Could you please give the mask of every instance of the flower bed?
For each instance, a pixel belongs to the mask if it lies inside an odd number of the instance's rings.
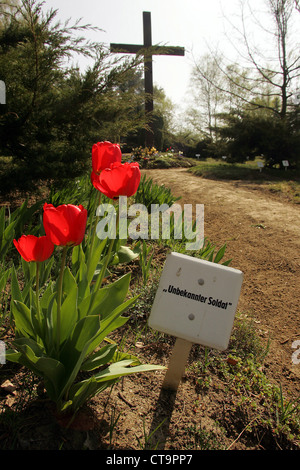
[[[140,168],[157,169],[177,168],[178,167],[190,168],[196,164],[195,160],[186,157],[180,152],[176,152],[171,149],[165,152],[160,152],[153,148],[151,149],[139,147],[140,148],[134,149],[132,153],[127,155],[128,160],[140,163],[139,164]]]

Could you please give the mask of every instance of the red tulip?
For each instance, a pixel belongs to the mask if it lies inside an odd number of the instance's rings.
[[[55,208],[52,204],[44,203],[44,209],[43,220],[44,228],[46,233],[54,244],[60,246],[71,246],[79,245],[83,240],[85,232],[87,219],[87,210],[81,205],[77,206],[69,204],[67,205],[61,205]]]
[[[113,144],[110,142],[106,141],[104,142],[99,142],[93,145],[92,150],[92,168],[94,173],[98,174],[106,168],[109,168],[111,163],[117,162],[121,162],[122,156],[120,146],[117,144]]]
[[[99,176],[92,171],[91,178],[93,186],[111,199],[116,199],[120,196],[127,196],[129,197],[136,193],[140,182],[141,175],[138,162],[121,164],[119,161],[110,165],[110,167],[103,170]]]
[[[16,248],[25,261],[29,262],[32,261],[41,262],[47,260],[52,254],[54,249],[54,245],[50,239],[46,236],[37,237],[33,235],[22,235],[18,241],[14,238],[13,242]]]

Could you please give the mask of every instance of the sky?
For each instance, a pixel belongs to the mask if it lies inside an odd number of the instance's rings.
[[[202,55],[208,52],[210,48],[220,48],[230,55],[234,53],[226,37],[229,25],[227,19],[233,20],[235,15],[239,15],[240,0],[45,0],[43,10],[58,9],[56,20],[64,21],[69,18],[74,22],[81,18],[83,24],[89,24],[101,28],[102,32],[89,32],[87,37],[93,41],[98,41],[107,45],[111,43],[143,44],[143,11],[151,11],[152,35],[152,44],[158,44],[168,46],[180,46],[185,48],[185,57],[167,56],[153,56],[153,78],[154,84],[164,89],[167,96],[175,104],[182,106],[185,102],[190,82],[191,72],[195,61]],[[261,5],[264,0],[251,0],[251,5]]]

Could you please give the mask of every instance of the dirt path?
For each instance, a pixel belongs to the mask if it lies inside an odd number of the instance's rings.
[[[299,349],[292,348],[292,343],[300,338],[300,207],[276,199],[270,194],[251,188],[251,185],[244,186],[243,182],[211,181],[195,176],[184,169],[170,169],[166,170],[144,170],[148,177],[152,178],[154,182],[170,187],[174,195],[181,196],[180,204],[204,204],[205,224],[205,236],[219,247],[227,243],[226,259],[232,258],[231,266],[243,270],[244,280],[238,310],[254,319],[260,335],[271,340],[270,350],[266,362],[271,380],[283,383],[290,392],[298,396],[300,391],[300,364],[295,364],[292,360],[292,354]]]

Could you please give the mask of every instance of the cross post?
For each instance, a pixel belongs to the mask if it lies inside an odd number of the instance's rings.
[[[117,53],[136,54],[144,54],[144,76],[145,98],[145,113],[149,118],[149,129],[146,130],[145,142],[145,146],[151,148],[154,144],[154,132],[151,117],[154,108],[153,103],[153,75],[152,64],[153,62],[152,55],[165,55],[184,56],[185,52],[183,47],[171,46],[172,47],[158,46],[152,47],[151,16],[151,12],[143,12],[143,26],[144,44],[142,45],[119,44],[111,43],[110,48],[111,52]]]

